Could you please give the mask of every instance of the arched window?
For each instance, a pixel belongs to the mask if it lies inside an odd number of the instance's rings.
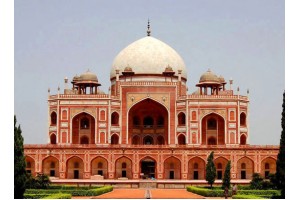
[[[153,118],[149,116],[148,116],[144,118],[143,123],[145,127],[152,127],[154,122],[153,123]]]
[[[217,130],[217,123],[216,119],[212,118],[210,118],[209,120],[208,118],[207,125],[207,129],[210,130]]]
[[[103,168],[103,163],[102,162],[98,162],[98,168]]]
[[[198,163],[194,163],[194,169],[198,169]]]
[[[89,144],[89,138],[86,136],[82,136],[80,139],[80,144]]]
[[[241,169],[246,169],[246,164],[244,163],[241,164]]]
[[[240,126],[246,126],[246,115],[243,111],[240,115]]]
[[[135,126],[139,126],[140,124],[140,120],[138,116],[134,116],[133,119],[133,125]]]
[[[51,162],[50,164],[50,168],[55,168],[55,162]]]
[[[157,125],[162,127],[164,124],[164,120],[163,116],[159,116],[157,120]]]
[[[180,126],[184,126],[186,123],[186,117],[184,113],[182,112],[181,111],[178,115],[178,125]]]
[[[111,116],[111,124],[114,125],[118,125],[119,123],[119,114],[117,112],[113,112]]]
[[[216,145],[217,143],[216,142],[216,138],[214,137],[209,137],[208,140],[208,145]]]
[[[218,163],[217,165],[217,169],[222,169],[222,163]]]
[[[270,164],[269,163],[265,163],[265,178],[268,179],[269,179],[270,169]]]
[[[51,125],[56,125],[57,121],[57,116],[56,112],[52,112],[51,115]]]
[[[178,136],[178,144],[181,145],[185,145],[186,143],[186,139],[184,135],[182,134]]]
[[[80,122],[80,125],[81,129],[89,129],[89,119],[87,117],[83,117]]]
[[[170,163],[170,169],[174,169],[175,167],[174,168],[174,163]]]
[[[240,140],[240,144],[242,145],[246,145],[246,137],[243,133],[243,135],[241,135]]]
[[[124,163],[123,161],[122,166],[123,169],[127,167],[127,165],[125,161]]]
[[[111,144],[119,144],[119,136],[115,134],[111,136]]]
[[[51,134],[50,139],[50,143],[52,144],[56,144],[56,136],[53,132],[53,134]]]
[[[79,168],[79,163],[78,162],[74,162],[74,168]]]
[[[144,139],[144,144],[147,145],[153,145],[154,143],[153,138],[150,136],[146,136]]]

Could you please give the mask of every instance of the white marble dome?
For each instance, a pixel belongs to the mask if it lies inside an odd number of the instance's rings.
[[[182,77],[187,78],[186,70],[184,62],[180,55],[172,48],[170,46],[159,40],[150,36],[147,36],[136,41],[132,43],[122,50],[115,58],[112,65],[110,76],[110,78],[116,77],[116,69],[120,69],[120,75],[126,67],[131,67],[133,72],[136,74],[162,74],[166,67],[171,66],[176,75],[178,75],[178,70],[182,70]]]

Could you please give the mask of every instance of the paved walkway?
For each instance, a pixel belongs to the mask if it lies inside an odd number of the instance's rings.
[[[201,196],[190,192],[186,191],[186,189],[150,189],[150,198],[153,199],[202,199],[205,198]],[[105,194],[94,197],[91,198],[95,199],[146,199],[146,194],[147,190],[145,189],[114,189],[113,191]]]

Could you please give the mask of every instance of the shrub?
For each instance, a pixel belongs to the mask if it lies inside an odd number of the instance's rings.
[[[251,186],[249,185],[237,185],[239,191],[240,190],[250,190],[251,188]]]
[[[192,186],[188,186],[187,189],[187,191],[203,196],[208,197],[224,197],[224,190],[216,189],[209,189],[196,187]],[[229,191],[228,194],[228,196],[231,196],[232,195],[231,191]]]
[[[252,195],[234,195],[233,194],[232,199],[265,199],[263,197]]]
[[[72,195],[71,194],[61,193],[56,193],[58,194],[53,194],[45,197],[42,199],[71,199]]]
[[[27,175],[27,177],[26,188],[41,189],[46,189],[48,188],[50,184],[50,180],[48,176],[44,174],[40,173],[39,175],[38,173],[36,177],[34,177],[30,174]]]
[[[252,182],[251,180],[250,185],[251,189],[262,189],[263,178],[261,177],[259,173],[254,173],[252,177]]]
[[[45,193],[39,194],[41,193],[34,194],[36,193],[26,193],[25,191],[24,198],[25,199],[39,199],[49,196],[50,194]]]
[[[237,195],[254,195],[258,196],[258,195],[275,196],[280,195],[280,191],[278,190],[238,190]]]

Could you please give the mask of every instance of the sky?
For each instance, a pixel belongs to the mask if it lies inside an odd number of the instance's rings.
[[[246,90],[250,90],[250,144],[279,144],[281,129],[282,96],[285,89],[285,6],[283,0],[192,0],[188,1],[170,0],[159,1],[131,0],[123,1],[112,0],[108,1],[94,0],[85,1],[81,0],[47,0],[43,1],[35,0],[14,0],[14,112],[18,122],[21,126],[25,144],[42,144],[47,143],[47,130],[48,110],[47,105],[48,87],[52,94],[56,94],[58,86],[64,89],[64,77],[71,78],[88,70],[97,74],[99,81],[102,85],[100,89],[107,93],[110,83],[109,76],[112,63],[117,54],[128,45],[137,40],[146,36],[148,17],[151,24],[151,35],[174,48],[182,57],[186,65],[188,80],[188,93],[194,92],[200,77],[209,68],[218,75],[222,75],[226,80],[233,79],[233,88],[235,92],[239,86],[241,95],[247,95]]]

